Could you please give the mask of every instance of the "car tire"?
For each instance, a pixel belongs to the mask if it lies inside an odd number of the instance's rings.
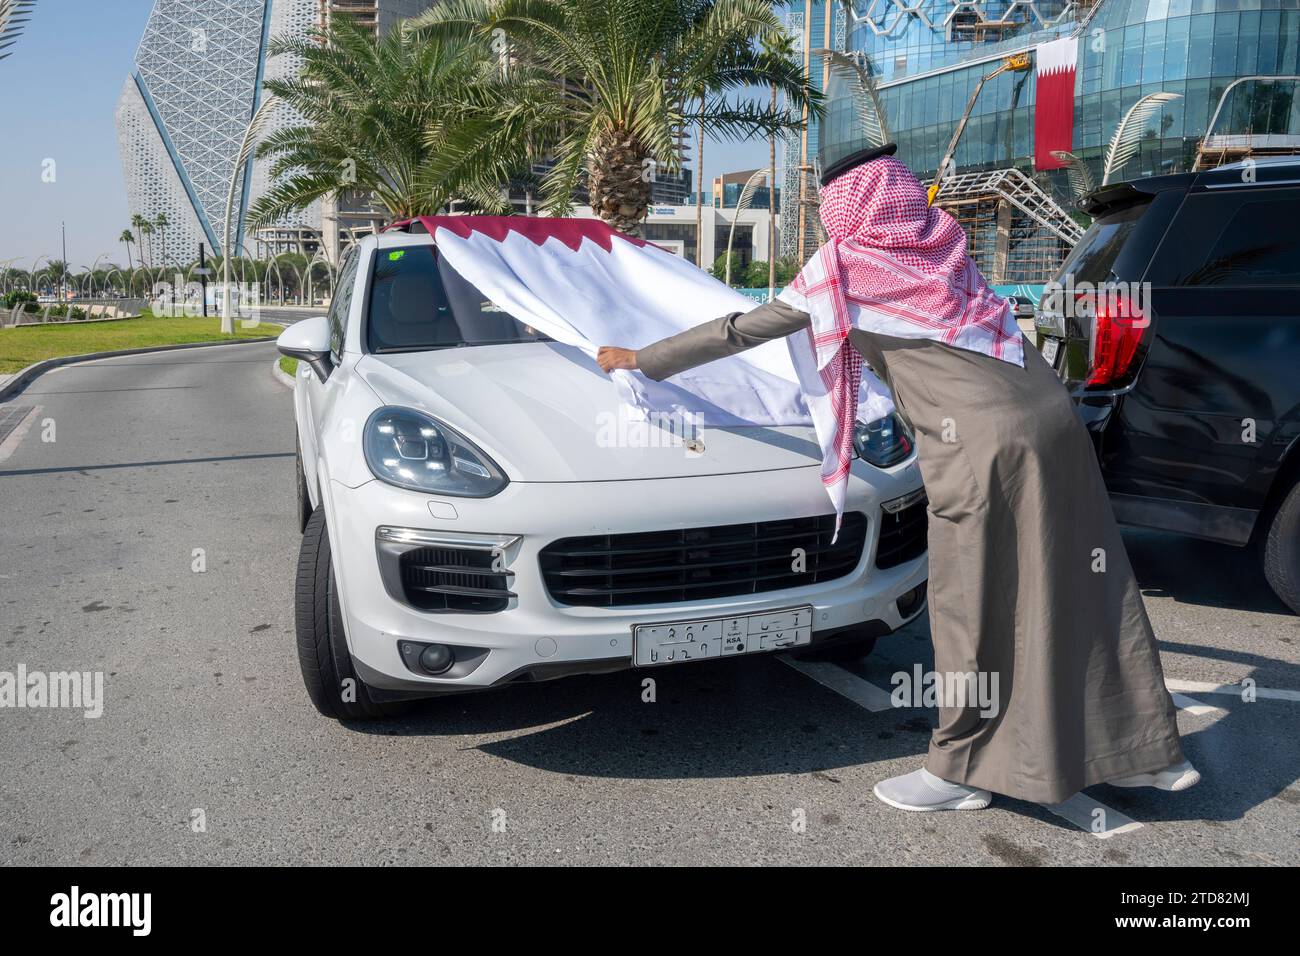
[[[300,444],[296,443],[296,491],[299,529],[300,533],[304,532],[312,513],[312,509],[302,457]]]
[[[833,642],[823,647],[813,646],[807,650],[798,652],[797,657],[802,660],[844,663],[859,660],[868,656],[873,652],[877,638],[871,635],[864,635]]]
[[[411,709],[413,702],[381,702],[374,700],[367,685],[357,676],[347,644],[333,570],[329,541],[323,509],[318,508],[310,516],[303,535],[298,565],[296,591],[296,634],[299,663],[308,695],[318,711],[326,717],[344,720],[365,720],[400,716]]]
[[[1297,481],[1272,515],[1262,541],[1262,558],[1265,577],[1276,594],[1293,612],[1300,614],[1300,482]]]

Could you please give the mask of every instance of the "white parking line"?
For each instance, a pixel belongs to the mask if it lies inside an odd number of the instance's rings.
[[[1142,824],[1082,793],[1078,793],[1060,804],[1042,804],[1044,808],[1100,839],[1108,839],[1116,835],[1133,831],[1142,828]]]
[[[1202,716],[1219,713],[1226,713],[1223,709],[1210,705],[1204,704],[1194,699],[1172,691],[1171,696],[1175,706],[1195,716]]]
[[[1241,698],[1245,689],[1242,684],[1229,684],[1223,685],[1205,682],[1188,681],[1165,679],[1166,686],[1171,692],[1204,693],[1226,695]],[[1300,691],[1274,689],[1255,687],[1252,691],[1255,697],[1293,701],[1300,701]]]
[[[895,709],[889,693],[870,682],[835,663],[797,660],[783,655],[780,660],[799,672],[872,712],[882,712]]]
[[[833,662],[802,661],[783,655],[781,661],[820,684],[874,713],[896,709],[889,693],[870,681]],[[1041,804],[1047,810],[1100,839],[1108,839],[1116,835],[1140,829],[1142,824],[1080,792],[1060,804]],[[1221,710],[1175,694],[1175,703],[1196,714],[1217,712]]]

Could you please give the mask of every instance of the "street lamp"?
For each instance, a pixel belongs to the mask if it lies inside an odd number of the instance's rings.
[[[769,170],[764,169],[755,171],[749,178],[742,189],[730,227],[727,247],[725,273],[725,284],[730,285],[732,247],[734,239],[735,229],[740,213],[748,208],[752,201],[754,190],[759,180],[769,178]],[[769,187],[769,203],[771,202],[774,188]],[[774,236],[769,236],[769,243],[774,240]]]
[[[277,98],[272,95],[266,98],[254,114],[245,132],[231,176],[226,200],[223,245],[223,280],[221,330],[222,334],[234,334],[234,327],[230,286],[230,266],[232,250],[231,237],[231,224],[235,191],[245,165],[259,136],[270,118],[274,107],[279,104]]]

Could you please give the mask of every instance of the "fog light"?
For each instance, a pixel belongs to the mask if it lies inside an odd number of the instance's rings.
[[[908,618],[918,611],[925,598],[928,581],[925,581],[901,595],[896,602],[897,609],[901,617]]]
[[[448,647],[438,644],[430,644],[421,651],[419,658],[419,665],[426,672],[434,675],[443,673],[450,669],[455,661],[454,653]]]

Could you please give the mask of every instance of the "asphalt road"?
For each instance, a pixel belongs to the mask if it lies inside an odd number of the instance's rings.
[[[872,709],[893,672],[929,658],[925,619],[886,640],[861,666],[800,670],[772,657],[659,670],[657,703],[642,703],[639,673],[580,678],[431,703],[407,720],[346,727],[316,716],[302,689],[293,645],[292,587],[298,538],[293,520],[293,432],[290,394],[271,377],[272,346],[255,344],[138,356],[67,367],[44,376],[0,411],[20,422],[0,444],[0,671],[104,671],[104,716],[94,720],[68,709],[0,709],[0,863],[471,863],[1300,864],[1300,623],[1269,593],[1246,553],[1158,534],[1127,537],[1178,699],[1186,749],[1206,780],[1183,795],[1098,787],[1056,810],[1002,798],[984,813],[906,814],[878,803],[869,791],[877,779],[917,767],[935,716],[931,710]],[[1246,678],[1261,688],[1256,703],[1206,689]],[[199,548],[207,569],[193,570]]]

